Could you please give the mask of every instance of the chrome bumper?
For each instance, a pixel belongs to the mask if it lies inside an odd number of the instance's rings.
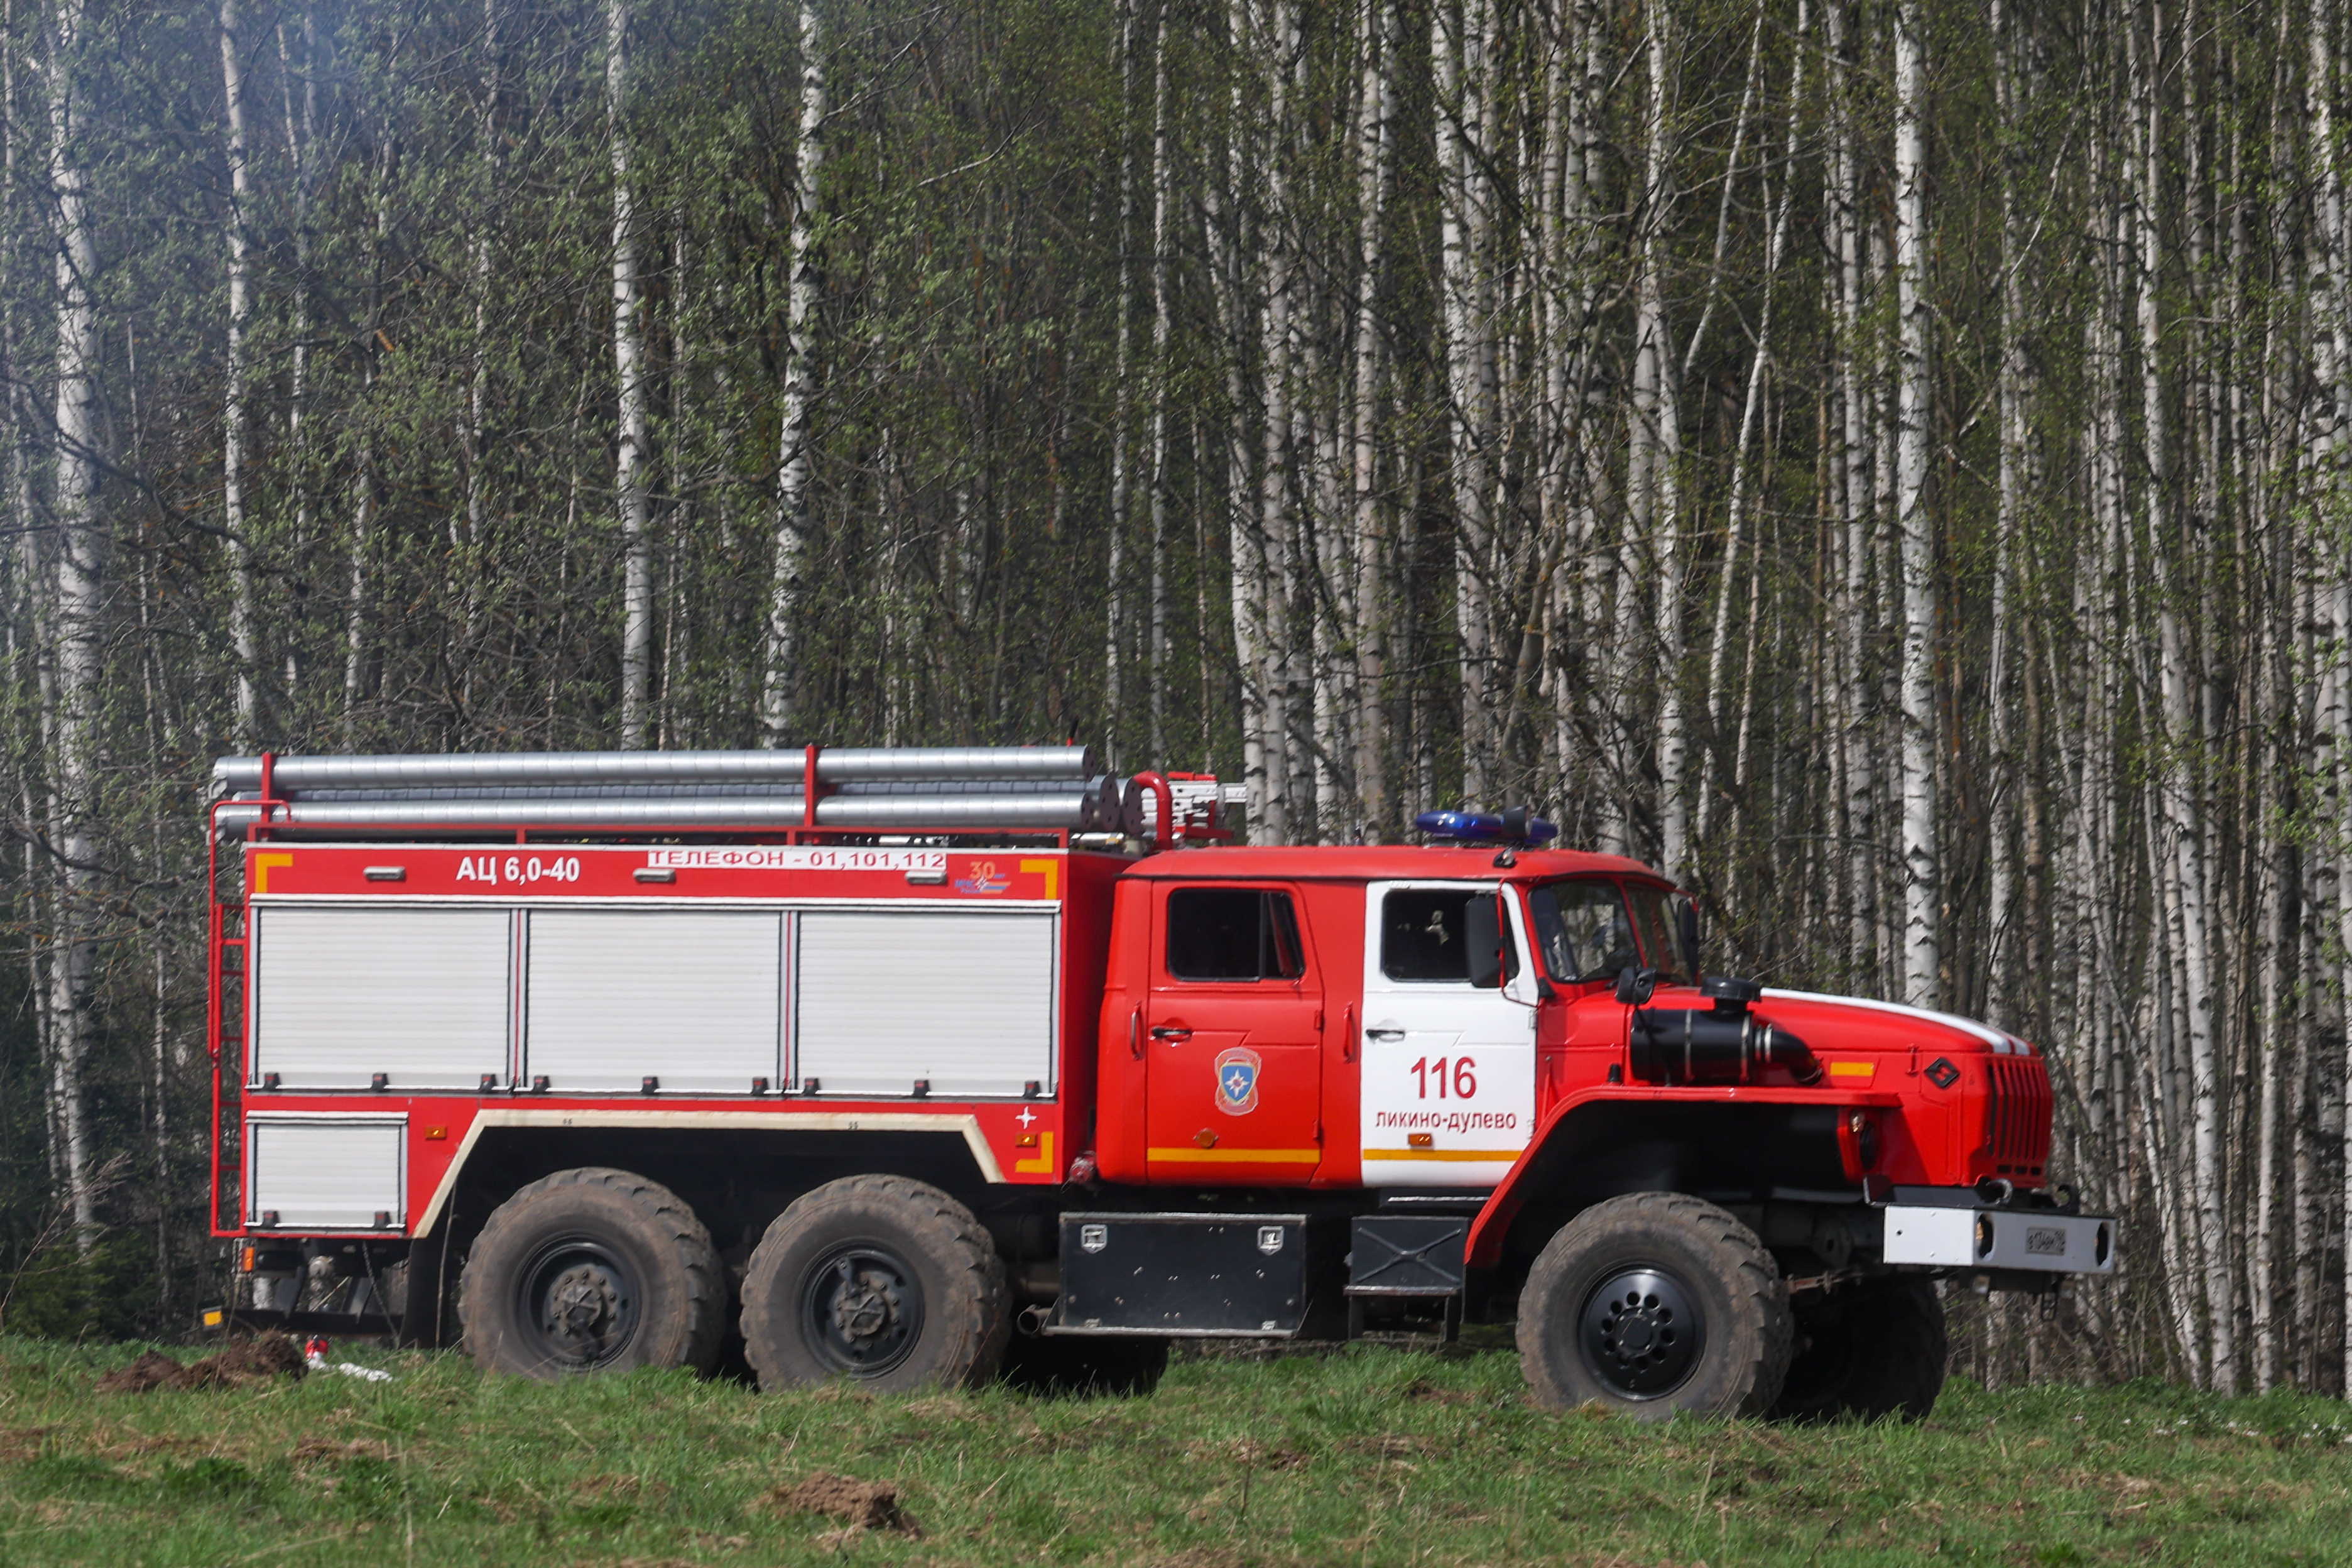
[[[1942,1268],[2104,1275],[2115,1272],[2116,1226],[2113,1217],[2026,1209],[1897,1204],[1882,1207],[1885,1227],[1882,1258],[1885,1263]]]

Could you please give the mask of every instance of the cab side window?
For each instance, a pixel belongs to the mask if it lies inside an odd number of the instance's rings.
[[[1188,981],[1239,983],[1300,978],[1306,971],[1295,910],[1288,893],[1255,889],[1199,888],[1172,890],[1167,904],[1166,968],[1171,977]]]

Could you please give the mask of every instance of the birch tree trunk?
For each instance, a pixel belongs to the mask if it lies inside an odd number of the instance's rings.
[[[223,416],[224,523],[233,563],[230,638],[236,663],[236,713],[237,745],[250,751],[258,745],[259,721],[257,689],[259,657],[256,640],[253,555],[246,509],[247,340],[250,319],[247,216],[251,203],[245,112],[244,73],[236,0],[220,0],[219,39],[226,106],[230,198],[227,216],[228,308]]]
[[[1879,853],[1875,808],[1873,690],[1868,659],[1872,603],[1868,561],[1870,468],[1866,393],[1861,371],[1868,363],[1863,316],[1863,235],[1857,188],[1854,66],[1843,0],[1832,0],[1825,11],[1830,109],[1834,140],[1830,203],[1838,281],[1833,300],[1841,426],[1831,456],[1842,515],[1837,614],[1841,627],[1838,696],[1841,744],[1838,749],[1851,972],[1860,978],[1877,970]]]
[[[1904,621],[1902,671],[1903,848],[1905,869],[1905,998],[1910,1005],[1933,1008],[1941,1003],[1940,940],[1941,920],[1936,766],[1940,730],[1936,674],[1937,588],[1935,527],[1927,505],[1927,425],[1932,416],[1928,359],[1930,319],[1927,296],[1927,223],[1923,120],[1927,89],[1924,0],[1900,0],[1895,15],[1895,237],[1898,351],[1896,481]]]
[[[1130,428],[1132,395],[1131,317],[1135,189],[1134,128],[1136,0],[1120,0],[1118,40],[1119,162],[1117,283],[1112,310],[1116,347],[1113,371],[1108,534],[1108,539],[1104,731],[1109,765],[1117,772],[1120,768],[1127,620],[1125,551],[1129,521],[1131,479]]]
[[[1145,663],[1149,690],[1149,765],[1167,767],[1167,686],[1170,408],[1171,369],[1169,353],[1172,330],[1170,228],[1173,174],[1171,144],[1168,18],[1170,0],[1160,0],[1154,36],[1154,112],[1152,154],[1153,221],[1152,226],[1152,413],[1150,444],[1150,596]]]
[[[1286,167],[1294,26],[1291,0],[1274,0],[1266,22],[1259,27],[1266,107],[1263,146],[1268,153],[1258,237],[1264,280],[1260,370],[1262,408],[1259,531],[1264,549],[1262,652],[1268,704],[1264,750],[1266,783],[1264,825],[1266,842],[1286,843],[1305,826],[1308,804],[1296,795],[1295,676],[1292,632],[1297,531],[1291,466],[1295,348],[1291,317],[1295,264]]]
[[[1450,407],[1452,474],[1456,531],[1455,619],[1461,651],[1462,751],[1465,800],[1483,803],[1493,742],[1488,724],[1489,626],[1487,575],[1492,536],[1487,510],[1488,459],[1482,416],[1485,402],[1481,374],[1487,322],[1480,310],[1480,273],[1486,265],[1482,168],[1486,151],[1481,141],[1486,49],[1480,21],[1481,1],[1441,0],[1432,7],[1432,47],[1437,97],[1443,311]]]
[[[631,177],[631,146],[625,123],[629,13],[627,0],[607,0],[606,112],[613,176],[612,278],[614,360],[616,374],[618,429],[614,483],[624,552],[624,601],[619,726],[624,749],[642,749],[647,739],[654,607],[650,539],[650,401],[646,384],[645,326],[637,267],[637,219]]]
[[[1379,419],[1382,355],[1379,309],[1385,231],[1384,221],[1396,105],[1391,66],[1396,46],[1396,0],[1361,0],[1358,20],[1362,74],[1357,131],[1358,269],[1353,332],[1352,458],[1354,553],[1357,571],[1355,783],[1362,827],[1377,840],[1393,831],[1386,780],[1386,731],[1383,703],[1386,619],[1389,610],[1387,542],[1379,494]]]
[[[793,738],[801,628],[800,582],[809,533],[811,472],[810,414],[815,353],[817,284],[816,230],[820,220],[827,92],[820,11],[814,0],[803,0],[798,11],[801,98],[795,152],[797,198],[790,231],[786,357],[782,395],[774,556],[770,587],[761,706],[761,740],[771,748],[788,744]]]
[[[58,0],[50,18],[47,63],[48,174],[53,200],[56,362],[54,611],[49,623],[55,644],[55,845],[61,869],[50,980],[54,1051],[52,1081],[67,1187],[80,1247],[87,1253],[94,1239],[93,1156],[82,1073],[98,1033],[92,991],[100,916],[95,826],[100,711],[103,681],[105,530],[99,508],[106,426],[99,381],[100,330],[92,287],[98,267],[89,218],[88,178],[79,156],[87,97],[80,71],[86,15],[85,0]]]

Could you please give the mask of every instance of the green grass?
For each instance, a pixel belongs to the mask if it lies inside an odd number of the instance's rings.
[[[1154,1396],[1050,1401],[1006,1392],[874,1399],[835,1389],[779,1397],[667,1373],[549,1386],[483,1377],[455,1354],[354,1353],[397,1373],[388,1384],[325,1374],[259,1388],[99,1396],[94,1379],[143,1347],[79,1348],[0,1341],[0,1563],[207,1564],[772,1564],[810,1562],[1165,1564],[1572,1563],[1622,1565],[1914,1562],[2252,1563],[2352,1562],[2352,1411],[2309,1396],[2222,1401],[2155,1384],[1990,1392],[1955,1384],[1928,1424],[1811,1429],[1691,1422],[1662,1429],[1531,1408],[1508,1353],[1436,1356],[1391,1351],[1178,1363]],[[818,1470],[897,1483],[923,1535],[838,1537],[831,1520],[775,1511],[772,1492]]]

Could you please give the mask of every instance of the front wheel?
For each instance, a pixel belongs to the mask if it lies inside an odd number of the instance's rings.
[[[471,1251],[462,1275],[460,1315],[467,1344],[482,1369],[551,1380],[570,1373],[628,1370],[643,1366],[686,1367],[708,1374],[715,1363],[724,1322],[726,1275],[707,1231],[688,1205],[664,1186],[622,1170],[583,1168],[562,1172],[524,1186],[494,1211]]]
[[[1520,1297],[1517,1336],[1523,1371],[1538,1403],[1559,1409],[1595,1403],[1645,1421],[1678,1415],[1761,1415],[1777,1399],[1790,1355],[1791,1328],[1787,1294],[1775,1259],[1748,1228],[1717,1205],[1683,1194],[1645,1193],[1612,1199],[1585,1211],[1556,1235],[1538,1257]]]
[[[898,1391],[931,1384],[949,1388],[978,1385],[995,1376],[1012,1328],[1003,1264],[988,1233],[967,1208],[933,1186],[898,1177],[871,1175],[839,1179],[802,1196],[772,1224],[751,1257],[743,1283],[742,1331],[748,1358],[767,1390],[845,1379],[877,1391]]]

